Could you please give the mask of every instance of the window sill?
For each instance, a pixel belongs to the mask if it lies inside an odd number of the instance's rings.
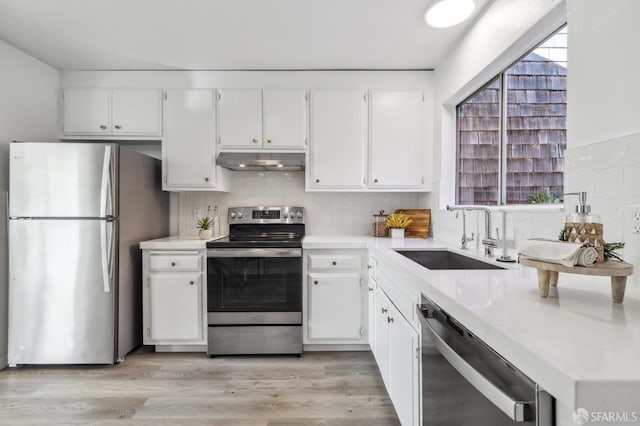
[[[495,212],[513,212],[528,213],[553,213],[564,212],[564,204],[559,203],[557,204],[529,204],[507,205],[500,205],[482,206],[478,205],[477,207],[487,207],[490,211]]]

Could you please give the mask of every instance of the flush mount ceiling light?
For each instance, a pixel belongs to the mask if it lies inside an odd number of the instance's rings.
[[[472,13],[475,7],[475,3],[474,0],[438,0],[429,6],[425,14],[425,21],[431,26],[437,28],[444,28],[453,26],[462,22],[468,18]]]

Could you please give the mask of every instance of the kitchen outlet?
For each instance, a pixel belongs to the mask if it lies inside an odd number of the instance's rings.
[[[193,212],[193,217],[194,221],[197,221],[201,219],[202,217],[202,209],[194,209]]]
[[[631,212],[632,220],[631,225],[632,223],[632,233],[636,235],[640,235],[640,208]]]

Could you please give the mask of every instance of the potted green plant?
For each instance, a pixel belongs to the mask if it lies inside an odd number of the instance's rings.
[[[203,240],[208,240],[212,238],[212,229],[213,221],[208,215],[199,219],[196,224],[196,228],[199,229],[199,238]]]
[[[412,219],[408,215],[401,213],[393,213],[388,216],[385,222],[385,227],[390,229],[391,238],[401,239],[404,238],[404,230],[412,223]]]

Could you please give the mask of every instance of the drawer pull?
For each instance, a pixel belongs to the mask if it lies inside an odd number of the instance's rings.
[[[318,285],[319,284],[318,280],[314,280],[313,284],[314,282],[314,285]]]
[[[336,260],[335,262],[334,260],[332,263],[333,266],[336,266],[337,264]]]
[[[371,292],[374,290],[372,287],[368,287],[368,291]]]
[[[174,267],[176,266],[176,262],[171,262],[171,266]]]
[[[193,286],[194,285],[194,281],[189,281],[189,285]]]
[[[393,317],[387,317],[387,322],[389,323],[393,323],[394,321]]]
[[[382,314],[384,314],[388,312],[389,311],[385,308],[382,308],[381,310]]]

